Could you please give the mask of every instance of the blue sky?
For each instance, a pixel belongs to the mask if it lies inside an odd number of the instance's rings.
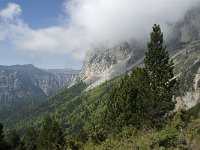
[[[38,54],[36,53],[38,52],[28,52],[25,50],[19,50],[20,48],[15,47],[8,37],[7,39],[6,39],[0,42],[0,65],[4,65],[25,64],[33,64],[37,66],[37,67],[46,68],[71,68],[80,69],[83,61],[83,59],[75,59],[70,56],[71,55],[60,53],[54,53],[42,52]],[[7,8],[9,3],[15,4],[19,5],[21,10],[20,19],[33,30],[38,30],[48,28],[54,26],[60,26],[62,19],[64,11],[63,13],[63,3],[67,1],[61,0],[6,0],[0,0],[0,9],[4,9]],[[68,18],[68,14],[64,14],[65,20],[69,19]]]
[[[28,23],[30,26],[31,27],[36,28],[47,27],[51,25],[54,25],[58,23],[58,18],[61,13],[62,6],[63,0],[0,0],[0,8],[4,8],[6,7],[8,3],[15,3],[20,5],[22,10],[23,10],[23,17],[24,21]]]
[[[160,24],[165,35],[170,34],[171,31],[168,25],[174,23],[183,18],[186,12],[193,7],[200,4],[200,0],[0,0],[0,65],[29,64],[33,64],[38,67],[43,68],[71,68],[80,69],[84,60],[86,52],[99,45],[112,46],[120,42],[132,39],[143,42],[147,40],[153,24],[155,23]]]

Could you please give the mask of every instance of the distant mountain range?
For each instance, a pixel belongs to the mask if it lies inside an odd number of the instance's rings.
[[[69,69],[52,69],[46,70],[37,68],[31,65],[0,66],[0,120],[7,125],[21,129],[25,127],[38,127],[42,119],[46,114],[56,116],[60,121],[62,126],[72,133],[79,131],[82,127],[87,128],[101,115],[105,107],[106,101],[112,88],[120,82],[122,77],[126,72],[130,73],[133,67],[143,67],[143,60],[146,49],[146,43],[140,43],[133,40],[128,42],[122,42],[110,48],[103,47],[98,47],[92,50],[87,54],[81,71]],[[176,94],[176,101],[177,99],[176,109],[184,106],[187,110],[200,102],[200,7],[196,7],[188,12],[182,20],[171,26],[172,33],[166,41],[167,48],[170,53],[170,57],[173,58],[174,64],[174,71],[175,75],[179,80],[179,90]],[[49,98],[37,101],[35,101],[47,97]],[[75,85],[68,88],[68,85],[73,85]],[[28,101],[31,103],[24,104]],[[22,104],[18,108],[18,104]],[[2,107],[4,106],[12,106],[10,107]],[[11,109],[13,105],[15,107]]]
[[[49,96],[56,91],[64,86],[67,86],[75,83],[79,81],[83,81],[88,85],[87,89],[93,88],[115,77],[131,71],[132,68],[136,66],[142,66],[144,54],[146,50],[146,43],[143,43],[134,40],[126,42],[122,42],[112,47],[108,48],[102,46],[94,48],[94,49],[88,52],[81,70],[65,69],[40,69],[30,65],[0,66],[0,104],[9,105],[24,101],[28,101],[36,99],[41,99]],[[200,56],[199,52],[200,48],[200,7],[196,7],[187,12],[187,13],[183,19],[171,26],[171,35],[166,40],[166,44],[175,63],[175,74],[180,77],[183,85],[182,95],[179,99],[178,105],[181,106],[185,105],[189,108],[195,105],[200,97],[198,88],[199,84],[199,71],[200,65],[198,66],[200,60]],[[187,75],[189,71],[191,72],[191,76]],[[191,83],[187,82],[191,77]],[[187,88],[189,87],[195,87],[193,88]]]
[[[66,85],[68,85],[72,82],[73,82],[79,72],[78,70],[66,69],[50,69],[46,70],[37,68],[35,66],[31,65],[15,65],[11,66],[0,66],[0,104],[3,105],[9,105],[16,104],[14,103],[20,101],[20,103],[25,100],[28,101],[36,99],[41,99],[51,95],[53,93],[62,87]]]

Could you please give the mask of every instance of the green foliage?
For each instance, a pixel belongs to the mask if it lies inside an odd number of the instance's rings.
[[[197,120],[189,124],[189,128],[185,127],[184,126],[183,130],[179,130],[169,124],[161,129],[160,131],[151,129],[146,129],[138,130],[132,127],[129,127],[123,128],[122,132],[114,136],[109,137],[103,142],[98,145],[89,141],[84,145],[86,150],[87,149],[114,149],[118,150],[123,149],[167,149],[165,150],[178,149],[185,150],[189,148],[190,149],[199,149],[200,145],[199,140],[198,128],[199,124]]]
[[[109,133],[106,133],[104,129],[99,125],[92,124],[92,128],[89,135],[90,139],[91,140],[95,143],[100,143],[106,139],[106,135]]]
[[[2,150],[6,150],[7,146],[6,142],[5,141],[5,136],[3,132],[3,126],[4,125],[0,124],[0,149]]]
[[[163,45],[163,33],[162,33],[159,25],[154,25],[153,27],[153,31],[150,35],[151,39],[149,43],[148,44],[148,51],[146,52],[144,61],[146,69],[150,79],[149,85],[151,96],[150,94],[149,100],[152,101],[152,105],[148,106],[153,108],[151,112],[150,110],[150,114],[154,109],[154,113],[153,116],[157,119],[158,119],[157,123],[158,122],[162,121],[160,119],[161,117],[162,119],[165,114],[174,109],[175,104],[172,99],[174,94],[174,88],[176,83],[176,79],[174,78],[173,69],[173,61],[169,59],[169,55],[166,49]]]
[[[186,124],[183,119],[183,114],[184,116],[185,110],[183,109],[181,109],[177,111],[171,120],[170,124],[169,122],[170,126],[171,126],[179,130],[182,130],[186,125]]]
[[[126,75],[118,86],[114,87],[111,93],[107,103],[107,107],[103,117],[102,123],[104,127],[108,133],[119,132],[124,126],[133,125],[138,128],[143,128],[143,126],[156,128],[162,126],[166,119],[166,114],[170,111],[174,109],[175,103],[172,99],[173,98],[176,81],[174,77],[173,70],[173,62],[169,60],[169,55],[164,46],[163,48],[163,34],[158,24],[153,26],[153,31],[151,34],[151,39],[148,45],[148,50],[145,55],[144,64],[145,62],[145,68],[134,68],[130,76]]]
[[[13,127],[14,127],[22,133],[27,132],[27,128],[35,128],[37,131],[43,123],[43,119],[45,115],[53,116],[60,124],[65,130],[65,135],[73,135],[79,133],[79,131],[83,129],[90,134],[92,128],[92,124],[97,123],[100,119],[105,108],[107,98],[113,86],[119,83],[121,77],[118,77],[106,82],[99,86],[93,89],[86,92],[84,90],[86,86],[84,83],[79,83],[69,88],[65,88],[59,91],[47,99],[42,101],[38,101],[37,104],[31,104],[23,108],[19,114],[22,116],[15,116],[15,119],[11,120],[14,122],[8,126],[7,125],[7,129]]]
[[[194,149],[200,149],[200,119],[194,119],[196,120],[191,120],[191,121],[188,125],[188,137],[189,135],[188,140],[188,146],[191,150],[193,146],[194,147],[196,148]]]
[[[137,88],[137,93],[136,97],[132,97],[133,102],[135,105],[133,109],[134,110],[133,114],[134,113],[133,119],[134,119],[133,125],[137,127],[138,128],[142,128],[145,126],[151,126],[151,123],[153,123],[153,120],[156,119],[154,115],[153,114],[154,110],[152,104],[153,101],[150,99],[152,94],[150,90],[149,84],[150,80],[147,72],[145,68],[137,68],[133,69],[130,77],[133,87],[134,85],[136,90]]]
[[[65,87],[57,92],[53,95],[46,99],[25,104],[24,105],[23,107],[18,107],[18,110],[10,115],[7,119],[3,121],[6,125],[6,129],[11,128],[15,128],[21,132],[25,132],[26,128],[28,128],[32,127],[38,129],[41,125],[43,121],[44,116],[47,115],[54,116],[60,120],[57,121],[61,122],[61,123],[63,127],[67,127],[68,125],[67,118],[68,120],[68,114],[70,114],[76,107],[76,105],[80,104],[81,100],[81,97],[77,98],[77,96],[81,95],[86,86],[87,85],[81,82],[69,88]]]
[[[104,116],[103,117],[102,124],[106,125],[107,130],[111,132],[112,133],[115,129],[115,132],[120,130],[122,127],[130,124],[133,123],[133,112],[135,107],[134,104],[133,98],[136,97],[136,91],[134,87],[132,82],[130,82],[130,79],[127,74],[122,80],[120,84],[113,89],[111,93],[107,104],[107,108],[104,114],[106,115]]]
[[[26,150],[36,150],[37,148],[37,140],[38,136],[37,131],[33,128],[29,128],[25,133],[25,135],[23,137],[23,141],[25,144],[25,146]]]
[[[174,109],[174,103],[172,99],[174,92],[176,81],[173,74],[173,62],[169,60],[169,56],[163,44],[163,35],[158,25],[154,25],[147,51],[145,57],[145,68],[133,68],[131,74],[123,77],[114,78],[91,90],[85,91],[86,85],[83,83],[79,83],[69,88],[64,88],[48,98],[39,102],[26,105],[20,112],[21,116],[12,116],[14,121],[8,121],[9,127],[14,126],[24,134],[22,143],[16,130],[10,131],[6,137],[11,149],[44,150],[52,150],[71,149],[75,150],[82,149],[91,150],[100,149],[104,150],[111,149],[119,150],[124,149],[174,149],[199,148],[199,122],[198,117],[199,109],[199,105],[188,111],[183,111],[177,112],[172,118],[168,117],[168,112]],[[0,126],[0,141],[1,147],[4,140],[3,127]],[[56,120],[49,117],[42,121],[45,115],[53,116]],[[195,120],[189,121],[192,116]],[[66,129],[64,134],[62,128]],[[187,122],[183,119],[187,118]],[[194,67],[195,72],[197,67]]]
[[[43,150],[58,150],[62,149],[62,148],[64,144],[64,138],[62,130],[57,122],[53,119],[49,117],[47,118],[46,118],[43,124],[39,134],[38,143],[38,149]]]
[[[144,150],[153,149],[157,150],[164,149],[168,150],[175,149],[186,149],[187,145],[186,146],[185,139],[186,137],[183,137],[184,139],[181,139],[181,133],[176,129],[170,126],[167,126],[158,131],[151,129],[145,130],[147,129],[138,130],[131,126],[126,127],[121,130],[123,131],[118,134],[114,136],[109,137],[104,141],[99,144],[97,144],[91,141],[87,141],[82,147],[82,149],[89,150],[116,150],[129,149]]]
[[[8,144],[10,150],[24,150],[25,148],[24,149],[24,144],[21,140],[19,133],[14,129],[12,131],[11,129],[8,133],[6,137],[6,141]]]
[[[173,143],[179,134],[178,130],[176,128],[168,126],[167,126],[161,130],[158,135],[159,136],[159,140],[158,143],[160,147],[168,147],[173,146]]]
[[[183,113],[182,117],[185,122],[189,122],[191,118],[195,119],[199,119],[200,117],[200,103],[195,106],[191,108],[184,113]]]

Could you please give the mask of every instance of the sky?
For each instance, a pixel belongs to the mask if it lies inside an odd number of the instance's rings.
[[[84,60],[87,51],[100,44],[110,46],[122,41],[126,41],[131,39],[135,39],[139,41],[144,41],[148,39],[148,35],[154,23],[160,24],[165,34],[170,34],[170,24],[173,24],[183,18],[186,12],[200,3],[200,0],[118,0],[0,0],[0,65],[29,64],[33,64],[38,67],[47,69],[52,68],[69,68],[80,69]]]

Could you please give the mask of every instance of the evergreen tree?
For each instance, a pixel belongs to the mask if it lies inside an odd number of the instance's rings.
[[[62,149],[62,148],[64,144],[64,138],[62,130],[59,125],[58,122],[53,119],[49,117],[47,118],[46,118],[44,122],[39,135],[38,144],[38,149],[43,150],[58,150]]]
[[[4,143],[5,142],[4,139],[3,126],[4,125],[0,124],[0,145],[1,147]]]
[[[145,68],[134,68],[130,76],[131,83],[132,83],[137,91],[137,93],[136,97],[132,97],[132,103],[134,103],[133,114],[133,120],[132,125],[133,125],[138,128],[143,128],[143,126],[148,126],[150,121],[151,121],[149,118],[150,113],[149,112],[152,107],[151,108],[151,103],[150,98],[149,100],[151,94],[149,91],[149,77],[147,72]]]
[[[132,124],[134,120],[133,113],[135,110],[135,105],[134,98],[136,98],[137,92],[134,86],[134,83],[132,83],[128,75],[126,75],[122,80],[120,84],[113,89],[108,100],[107,107],[103,120],[102,124],[104,124],[105,128],[112,133],[113,132],[117,132],[121,130],[123,126],[126,126]]]
[[[150,35],[150,41],[148,44],[148,50],[145,55],[144,64],[145,62],[145,68],[147,71],[149,78],[149,92],[152,94],[149,97],[151,110],[149,112],[149,118],[151,121],[151,125],[157,125],[164,119],[163,117],[170,111],[174,109],[175,103],[172,99],[173,97],[176,80],[174,77],[173,70],[173,61],[169,59],[169,55],[167,51],[166,52],[166,47],[163,46],[163,34],[161,31],[160,26],[155,24],[153,27],[153,31]]]
[[[14,129],[12,130],[10,130],[7,135],[6,138],[7,144],[8,142],[9,150],[24,150],[24,148],[25,150],[24,145],[21,141],[19,133]]]
[[[23,138],[23,142],[24,140],[26,150],[36,150],[37,148],[37,140],[38,136],[37,133],[34,128],[29,128],[31,129],[28,129]]]
[[[3,126],[4,125],[0,124],[0,150],[6,150],[7,144],[6,146],[5,137],[3,131]]]
[[[121,130],[125,126],[129,125],[133,125],[138,128],[143,128],[143,126],[150,127],[160,127],[166,119],[166,116],[168,112],[174,109],[175,103],[173,100],[173,96],[176,82],[173,72],[173,64],[172,60],[170,61],[168,53],[163,45],[163,34],[158,24],[153,26],[153,31],[151,34],[151,39],[148,45],[148,50],[145,55],[144,64],[145,62],[145,68],[133,68],[132,72],[130,76],[126,75],[126,77],[122,80],[121,84],[113,89],[108,100],[107,107],[103,120],[102,124],[112,132]]]

